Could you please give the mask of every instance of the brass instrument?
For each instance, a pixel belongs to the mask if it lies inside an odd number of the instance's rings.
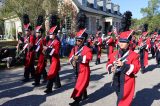
[[[112,80],[111,85],[112,87],[113,83],[115,74],[121,71],[120,69],[121,68],[117,66],[116,61],[120,60],[120,61],[124,62],[123,63],[127,61],[127,59],[126,59],[129,53],[129,51],[127,52],[120,58],[118,58],[119,53],[118,52],[116,56],[116,60],[113,64],[113,66],[115,69],[113,72]]]

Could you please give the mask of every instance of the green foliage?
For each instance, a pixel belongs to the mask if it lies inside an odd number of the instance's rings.
[[[22,18],[23,14],[28,14],[30,18],[31,23],[34,24],[36,23],[36,18],[37,20],[38,15],[46,15],[46,11],[51,11],[48,13],[51,13],[53,11],[58,11],[53,8],[57,5],[57,1],[59,0],[5,0],[5,2],[4,6],[1,11],[1,12],[4,17],[14,16],[14,15],[18,16],[22,21]]]
[[[3,35],[4,33],[4,21],[2,20],[0,20],[0,35]]]
[[[144,8],[141,9],[141,13],[143,14],[144,18],[137,20],[139,19],[133,19],[132,22],[132,28],[136,30],[142,30],[143,28],[143,24],[148,24],[148,31],[153,32],[151,31],[155,31],[155,29],[160,29],[160,24],[159,26],[160,18],[160,11],[159,13],[160,5],[160,0],[149,0],[148,2],[148,6]]]
[[[145,16],[150,17],[152,17],[158,14],[159,14],[160,0],[149,0],[148,2],[148,6],[144,8],[141,9],[141,13]]]

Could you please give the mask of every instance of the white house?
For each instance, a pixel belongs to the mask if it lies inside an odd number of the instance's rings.
[[[14,18],[4,19],[5,20],[4,24],[5,30],[5,37],[4,35],[5,39],[13,39],[14,41],[15,37],[17,40],[17,36],[18,32],[22,32],[22,25],[20,19],[16,17],[12,17]]]
[[[102,29],[104,33],[107,33],[107,31],[110,25],[117,27],[118,30],[121,26],[121,22],[122,16],[120,12],[120,6],[111,2],[111,0],[65,0],[67,1],[69,1],[67,2],[72,1],[72,3],[75,7],[75,8],[78,12],[81,11],[85,12],[85,13],[87,17],[87,32],[90,34],[95,34],[96,32],[96,30],[98,26],[102,26],[103,29]]]

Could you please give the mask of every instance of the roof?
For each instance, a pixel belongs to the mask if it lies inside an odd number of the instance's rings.
[[[109,13],[105,11],[100,10],[93,8],[89,8],[91,7],[81,5],[79,1],[77,0],[72,0],[76,5],[79,9],[84,11],[93,13],[103,15],[109,17],[122,18],[122,16],[117,14],[111,13]],[[87,0],[89,4],[90,3],[91,3],[95,0]],[[98,6],[100,7],[98,2],[97,5]],[[101,2],[100,3],[101,5]]]

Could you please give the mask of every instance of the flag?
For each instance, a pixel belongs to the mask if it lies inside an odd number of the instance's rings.
[[[118,36],[117,29],[114,25],[113,27],[113,33],[117,36]]]

